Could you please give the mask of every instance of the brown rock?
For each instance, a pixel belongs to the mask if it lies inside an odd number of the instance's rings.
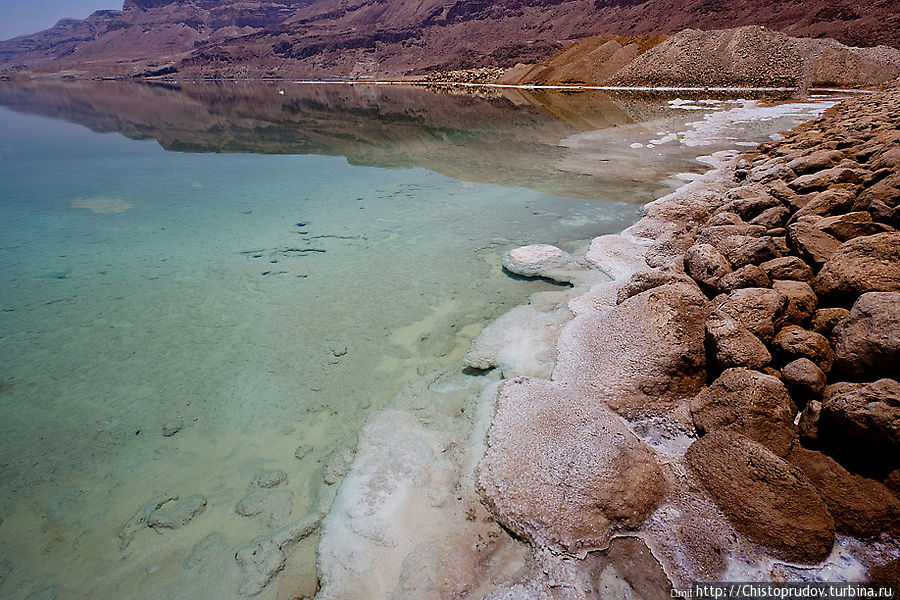
[[[837,324],[832,333],[835,352],[835,371],[852,378],[871,379],[888,376],[896,376],[900,371],[900,292],[870,292],[861,295],[854,304],[847,318]]]
[[[765,271],[760,267],[754,264],[749,264],[723,276],[718,283],[718,289],[725,294],[736,289],[750,287],[757,287],[762,288],[771,286],[771,282]]]
[[[852,383],[842,382],[828,386],[825,391],[819,423],[819,441],[831,447],[840,446],[856,454],[868,454],[873,463],[886,461],[900,467],[900,383],[891,379],[882,379],[872,383]]]
[[[595,399],[580,395],[563,386],[542,379],[518,378],[506,382],[501,389],[496,416],[488,434],[488,448],[480,464],[478,478],[479,489],[495,517],[508,528],[542,546],[570,552],[606,547],[614,533],[637,529],[652,512],[665,492],[665,481],[652,453],[628,428],[623,421]]]
[[[893,492],[896,497],[900,498],[900,469],[896,469],[887,476],[884,481],[885,486]]]
[[[800,358],[786,365],[782,370],[784,381],[793,398],[797,400],[820,396],[825,387],[827,378],[823,371],[807,358]]]
[[[719,431],[707,435],[692,444],[686,454],[688,464],[734,527],[753,541],[766,547],[770,554],[778,558],[803,563],[818,563],[829,554],[834,542],[834,523],[824,502],[809,481],[798,468],[792,466],[755,441],[733,432]]]
[[[850,304],[861,294],[874,291],[900,291],[900,231],[855,238],[844,243],[839,246],[814,280],[813,286],[818,294],[832,300]]]
[[[758,264],[787,254],[787,248],[782,238],[765,236],[758,238],[742,239],[740,243],[725,249],[725,255],[731,264],[735,268],[750,264]]]
[[[803,193],[811,191],[822,190],[842,183],[857,184],[862,182],[872,173],[867,170],[838,166],[801,176],[788,183],[788,186],[799,193]]]
[[[842,241],[846,241],[856,237],[874,235],[880,233],[892,231],[892,227],[879,223],[873,222],[871,214],[864,211],[858,211],[824,218],[818,223],[818,227],[824,232]]]
[[[701,434],[721,430],[736,431],[762,444],[777,455],[784,457],[790,450],[796,430],[793,422],[796,408],[782,382],[772,376],[744,368],[733,368],[725,371],[708,387],[695,396],[690,405],[691,415],[695,426]]]
[[[807,330],[795,325],[789,325],[780,331],[773,340],[773,348],[776,354],[783,362],[790,362],[799,358],[808,358],[827,374],[831,369],[834,359],[834,353],[827,339],[820,334]]]
[[[726,296],[718,296],[713,302],[713,312],[725,316],[729,316],[746,328],[764,342],[771,341],[786,321],[789,300],[784,294],[768,288],[744,288],[733,291]]]
[[[773,160],[765,163],[750,170],[747,177],[747,181],[754,183],[768,183],[775,180],[792,181],[796,179],[796,173],[789,168],[785,163],[780,160]]]
[[[809,322],[817,307],[817,298],[811,287],[806,283],[801,281],[783,280],[777,280],[772,283],[772,288],[788,297],[789,303],[787,314],[787,320],[791,323],[803,326]]]
[[[754,218],[770,208],[782,206],[781,202],[768,194],[764,194],[757,197],[735,199],[725,204],[721,209],[725,211],[735,213],[745,221]]]
[[[800,176],[809,173],[822,170],[836,165],[843,160],[844,156],[842,152],[835,150],[818,150],[788,161],[787,166]]]
[[[740,245],[765,234],[767,228],[757,225],[750,225],[742,222],[738,224],[707,225],[698,232],[695,240],[695,244],[710,244],[723,253]]]
[[[720,369],[725,369],[733,367],[746,367],[756,369],[760,369],[769,364],[772,358],[768,350],[763,342],[735,320],[730,317],[722,315],[712,315],[706,322],[706,341],[709,355]]]
[[[822,403],[817,400],[809,400],[801,413],[798,425],[798,431],[801,442],[807,446],[817,447],[819,440],[819,422],[821,414]]]
[[[559,359],[553,374],[554,380],[562,381],[606,404],[615,411],[629,417],[668,411],[679,400],[697,393],[705,381],[705,347],[706,299],[693,284],[671,283],[647,291],[632,297],[603,314],[588,314],[579,316],[564,329],[559,339]]]
[[[813,216],[804,216],[788,226],[787,238],[789,247],[799,254],[803,259],[818,265],[824,264],[841,245],[841,241],[821,230],[818,225],[822,218]]]
[[[695,244],[684,253],[684,265],[686,273],[692,277],[705,291],[715,290],[720,278],[731,271],[731,266],[723,255],[710,244]]]
[[[760,266],[766,272],[770,279],[802,281],[808,282],[812,280],[814,276],[812,269],[804,262],[799,258],[795,256],[786,256],[764,262]]]
[[[900,525],[900,501],[882,484],[874,480],[851,474],[831,458],[821,453],[800,448],[794,448],[787,461],[800,468],[816,489],[825,502],[834,521],[836,531],[862,537],[871,537]]]
[[[617,304],[620,304],[633,296],[653,288],[678,281],[693,286],[697,285],[690,277],[671,268],[664,267],[659,269],[639,271],[633,274],[627,282],[620,287],[617,293]]]
[[[900,558],[898,558],[870,567],[868,573],[869,581],[872,583],[884,584],[893,586],[894,590],[900,589]]]
[[[895,226],[899,224],[896,218],[896,209],[900,201],[900,173],[896,173],[870,185],[859,194],[852,206],[852,210],[864,210],[870,212],[875,220],[881,221]]]
[[[615,581],[625,583],[631,595],[644,600],[669,600],[669,591],[673,587],[671,582],[654,554],[641,539],[634,537],[617,537],[612,540],[606,550],[588,553],[579,565],[586,575],[588,580],[594,583],[597,588],[602,589],[609,576],[613,577]]]
[[[791,219],[792,222],[799,220],[800,217],[811,215],[816,216],[828,216],[848,212],[854,204],[856,197],[854,193],[850,190],[842,188],[835,188],[816,193],[801,207],[797,210]]]
[[[771,207],[763,211],[749,222],[754,225],[759,225],[765,227],[769,230],[776,228],[781,228],[785,223],[790,215],[789,209],[779,204]]]
[[[833,329],[838,323],[849,315],[849,311],[844,308],[820,308],[814,313],[812,321],[812,330],[827,337],[831,335]]]

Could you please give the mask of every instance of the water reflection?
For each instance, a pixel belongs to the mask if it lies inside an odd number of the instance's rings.
[[[671,105],[665,95],[602,92],[560,93],[506,89],[491,91],[487,97],[438,93],[419,88],[396,86],[356,86],[242,82],[169,85],[93,81],[0,83],[0,104],[19,112],[37,114],[79,123],[97,132],[116,132],[133,139],[154,139],[165,149],[183,152],[344,155],[351,164],[392,168],[422,167],[466,181],[521,186],[559,195],[606,199],[636,181],[659,181],[674,170],[696,170],[695,152],[667,152],[665,168],[657,167],[654,155],[631,147],[636,135],[680,126],[698,116]],[[597,141],[585,161],[585,150],[560,143],[568,137],[585,131],[602,131],[608,134]],[[630,165],[628,170],[614,168],[626,160]],[[635,154],[648,154],[635,166]],[[630,200],[641,203],[653,198],[644,196]]]

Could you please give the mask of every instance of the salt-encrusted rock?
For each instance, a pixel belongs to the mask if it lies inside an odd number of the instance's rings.
[[[725,294],[736,289],[749,287],[760,288],[771,287],[771,282],[765,271],[760,267],[754,264],[748,264],[723,276],[718,283],[718,289]]]
[[[810,200],[802,207],[797,210],[791,219],[792,222],[799,220],[802,216],[828,216],[843,213],[851,210],[856,197],[851,190],[840,188],[826,190],[820,193],[814,194]]]
[[[842,161],[844,157],[843,153],[837,150],[832,150],[824,149],[814,151],[810,153],[793,159],[788,162],[786,165],[798,175],[802,175],[832,167]]]
[[[585,265],[581,265],[570,254],[552,245],[531,245],[513,249],[503,254],[501,258],[502,267],[511,273],[527,277],[540,277],[559,282],[572,282],[584,276],[586,269]]]
[[[710,227],[724,225],[745,225],[743,219],[735,213],[730,211],[720,211],[709,218],[705,224],[705,227]]]
[[[556,356],[555,341],[562,326],[572,318],[567,309],[545,311],[531,304],[515,307],[491,323],[476,336],[463,360],[466,365],[478,370],[498,368],[508,377],[521,375],[540,376],[550,376]],[[609,303],[615,304],[615,289],[612,288]],[[598,284],[602,287],[608,284]]]
[[[235,553],[234,558],[244,571],[244,579],[240,588],[240,593],[245,596],[255,596],[262,592],[278,573],[286,567],[287,559],[285,549],[312,534],[318,528],[323,516],[318,512],[288,525],[267,537],[259,538],[240,548]]]
[[[558,342],[559,358],[552,379],[568,384],[605,403],[615,411],[627,416],[656,413],[668,410],[677,400],[697,394],[705,378],[705,343],[706,300],[696,286],[673,282],[631,297],[605,314],[581,315],[565,327]]]
[[[685,271],[707,292],[717,289],[718,279],[732,271],[731,267],[726,258],[711,244],[695,244],[684,253],[684,263]]]
[[[896,376],[900,371],[900,292],[869,292],[860,296],[853,306],[847,318],[842,321],[834,328],[832,336],[835,352],[835,371],[852,378],[861,379],[875,379],[886,376]]]
[[[814,280],[813,287],[819,295],[834,301],[841,301],[848,304],[855,300],[858,295],[873,291],[900,291],[900,231],[855,238],[841,244],[835,251]]]
[[[809,359],[801,358],[787,364],[782,370],[784,382],[795,400],[805,399],[821,395],[825,387],[827,379],[825,373]]]
[[[812,330],[829,338],[833,329],[839,322],[849,316],[849,312],[846,308],[833,307],[831,308],[823,308],[817,309],[813,316],[812,323]]]
[[[273,488],[287,482],[287,474],[281,470],[265,470],[256,475],[253,480],[253,485],[263,488]]]
[[[767,236],[745,240],[731,248],[726,249],[725,256],[735,269],[749,264],[757,264],[783,256],[788,252],[783,238]]]
[[[653,288],[670,283],[679,282],[693,286],[697,285],[694,280],[683,273],[671,268],[664,268],[639,271],[633,274],[628,281],[618,288],[616,304],[620,304],[633,296]]]
[[[182,527],[206,509],[207,501],[202,495],[195,494],[183,499],[173,498],[156,507],[147,520],[148,526],[155,529],[176,529]]]
[[[822,401],[812,399],[808,401],[801,414],[798,426],[798,431],[800,439],[804,445],[812,447],[818,446],[819,438],[819,420],[821,415]]]
[[[850,473],[831,458],[821,453],[800,448],[794,448],[787,461],[800,468],[816,489],[825,502],[834,521],[836,531],[862,537],[871,537],[900,525],[900,501],[882,484],[874,480]]]
[[[822,219],[814,216],[805,216],[788,226],[788,233],[787,238],[789,246],[803,258],[819,266],[829,260],[836,250],[840,247],[842,242],[833,236],[826,233],[817,226]]]
[[[786,222],[790,215],[790,211],[785,207],[779,204],[771,207],[763,211],[749,222],[754,225],[759,225],[765,227],[769,230],[776,228],[781,228]]]
[[[764,342],[771,341],[786,321],[789,300],[784,294],[768,288],[743,288],[734,291],[727,295],[718,296],[713,302],[713,313],[729,316],[736,320]]]
[[[728,316],[720,314],[710,315],[706,323],[706,341],[709,355],[720,369],[725,369],[733,367],[747,367],[753,369],[761,369],[771,362],[772,356],[764,343],[747,329],[741,325],[734,319]]]
[[[789,280],[809,282],[813,279],[814,274],[811,268],[799,258],[795,256],[786,256],[763,262],[760,266],[772,280]]]
[[[478,485],[494,516],[508,528],[540,546],[571,552],[605,547],[614,533],[637,529],[652,512],[665,492],[666,483],[651,451],[630,431],[622,420],[595,399],[578,393],[566,386],[540,379],[519,378],[505,382],[501,390],[495,418],[488,434],[488,448],[479,466]]]
[[[593,239],[585,255],[585,259],[592,265],[605,273],[614,280],[627,278],[635,272],[646,268],[645,255],[648,247],[636,243],[620,235],[611,235],[598,236]]]
[[[603,592],[616,594],[616,597],[649,600],[667,600],[668,593],[663,590],[672,590],[672,583],[655,555],[639,537],[618,537],[611,540],[608,549],[588,553],[579,563],[580,571],[586,575],[585,579],[592,584],[593,597],[602,597]],[[516,600],[525,600],[519,596],[515,596]]]
[[[235,513],[241,516],[250,517],[255,517],[271,528],[281,526],[289,517],[293,508],[293,494],[287,489],[258,488],[250,492],[235,505]]]
[[[761,443],[774,453],[782,457],[788,455],[796,430],[793,422],[796,408],[782,382],[770,375],[743,368],[733,368],[725,371],[708,387],[695,396],[690,405],[691,415],[695,426],[700,433],[708,433],[721,430],[735,431]]]
[[[881,223],[873,222],[870,212],[859,211],[823,218],[817,225],[822,231],[842,241],[846,241],[857,237],[875,235],[879,233],[889,232],[894,229]]]
[[[792,466],[760,444],[742,435],[727,431],[718,431],[706,435],[692,444],[686,454],[687,462],[709,493],[737,530],[755,542],[765,546],[771,555],[781,559],[803,563],[818,563],[829,554],[834,542],[834,523],[824,502],[809,481],[798,468]]]
[[[837,166],[810,174],[800,176],[789,183],[788,186],[799,193],[826,189],[835,185],[843,183],[856,184],[862,182],[872,173],[866,170],[848,167]]]
[[[773,348],[776,356],[786,363],[801,358],[808,358],[827,374],[831,369],[834,359],[834,353],[828,341],[824,336],[795,325],[789,325],[780,331],[773,340]]]
[[[348,446],[335,448],[325,461],[323,475],[324,482],[330,486],[341,480],[348,471],[352,463],[355,453],[355,448]]]
[[[788,297],[789,303],[787,313],[787,318],[788,322],[799,325],[805,325],[809,322],[817,307],[817,298],[811,287],[805,282],[789,280],[776,280],[772,282],[772,288]]]

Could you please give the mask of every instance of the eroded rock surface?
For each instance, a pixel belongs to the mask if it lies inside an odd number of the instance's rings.
[[[505,383],[499,396],[497,412],[488,436],[488,449],[480,465],[479,487],[497,519],[512,530],[540,545],[570,552],[606,547],[613,533],[636,530],[653,510],[665,492],[665,483],[653,453],[627,428],[621,418],[595,400],[558,384],[539,379],[519,378]]]

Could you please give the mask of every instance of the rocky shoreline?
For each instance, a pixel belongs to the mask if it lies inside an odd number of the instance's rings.
[[[572,289],[540,294],[486,328],[471,345],[466,375],[453,368],[422,381],[363,428],[356,459],[323,526],[320,547],[321,598],[461,598],[582,599],[608,597],[662,598],[697,581],[897,581],[900,561],[900,386],[895,379],[900,371],[900,132],[900,88],[847,101],[776,141],[743,156],[721,153],[709,159],[715,169],[646,207],[644,218],[621,234],[597,237],[582,257],[548,246],[522,247],[503,257],[508,271],[572,283]]]

